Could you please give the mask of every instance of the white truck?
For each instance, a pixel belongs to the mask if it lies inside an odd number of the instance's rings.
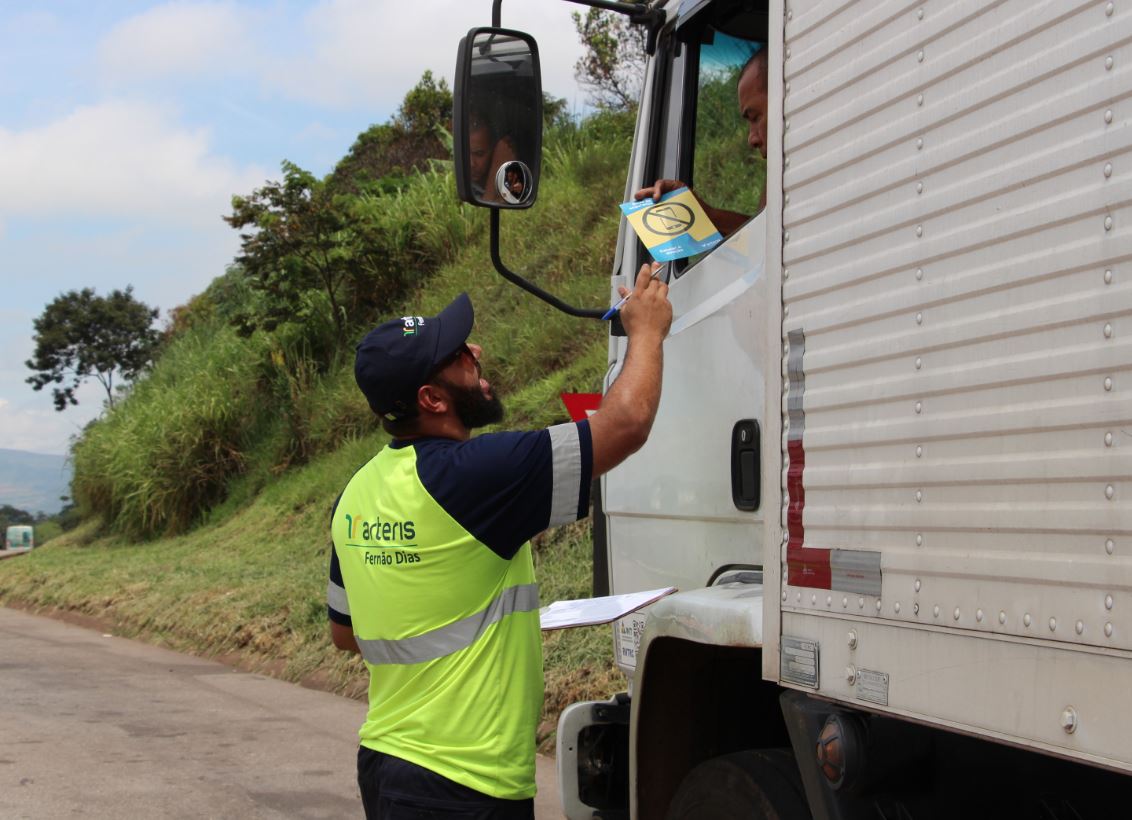
[[[593,1],[588,4],[622,11],[649,28],[649,59],[624,197],[659,178],[680,178],[709,199],[721,121],[707,97],[758,48],[767,48],[769,77],[765,208],[706,255],[666,267],[675,319],[665,350],[664,392],[655,428],[645,449],[601,480],[594,541],[612,594],[675,585],[680,592],[615,625],[616,659],[631,680],[628,694],[567,709],[558,728],[558,761],[565,813],[571,818],[941,818],[945,817],[1108,818],[1132,815],[1132,217],[1132,0],[675,0],[639,6]],[[493,240],[497,240],[500,210],[534,204],[538,180],[538,50],[525,34],[474,28],[462,45],[457,74],[456,146],[466,146],[469,118],[492,111],[516,137],[517,162],[529,182],[519,202],[490,203],[470,188],[466,150],[456,152],[461,196],[492,208]],[[629,281],[649,255],[623,220],[611,290]],[[627,347],[615,322],[610,334],[608,388]],[[558,301],[506,268],[493,241],[493,259],[505,275],[553,303]],[[732,152],[748,157],[737,105]],[[584,317],[604,313],[557,304]]]

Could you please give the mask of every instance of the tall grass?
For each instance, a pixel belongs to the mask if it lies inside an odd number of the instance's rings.
[[[240,339],[231,328],[211,324],[189,331],[170,344],[152,373],[137,384],[128,399],[91,426],[74,448],[73,496],[86,513],[100,514],[132,538],[183,531],[223,496],[228,480],[244,468],[244,448],[263,414],[271,410],[262,406],[258,383],[263,341]]]
[[[184,532],[233,495],[244,504],[282,473],[373,432],[379,426],[352,379],[352,343],[376,322],[402,314],[433,315],[461,290],[471,292],[477,313],[476,340],[485,346],[485,370],[502,394],[512,397],[509,425],[541,425],[564,419],[558,392],[598,390],[605,363],[603,324],[567,317],[499,278],[489,264],[485,212],[457,202],[451,165],[439,161],[426,171],[413,173],[399,189],[352,199],[356,240],[372,243],[361,257],[383,268],[356,272],[353,287],[383,283],[406,295],[368,294],[369,311],[352,317],[349,345],[335,349],[336,331],[327,310],[313,306],[303,323],[287,322],[244,339],[223,323],[257,294],[241,284],[241,273],[235,269],[218,280],[182,314],[180,326],[148,377],[139,381],[131,395],[85,434],[75,449],[75,495],[85,511],[102,515],[116,530],[136,539]],[[629,120],[610,114],[584,127],[568,126],[549,134],[539,204],[533,209],[503,215],[503,254],[509,265],[570,303],[591,307],[605,305],[629,144]],[[326,300],[325,294],[311,290],[309,300]]]

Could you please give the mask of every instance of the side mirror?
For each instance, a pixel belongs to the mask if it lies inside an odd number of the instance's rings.
[[[541,159],[542,116],[542,89],[537,44],[528,34],[500,28],[474,28],[460,41],[455,78],[453,131],[457,193],[462,201],[475,205],[497,209],[528,208],[535,202]]]

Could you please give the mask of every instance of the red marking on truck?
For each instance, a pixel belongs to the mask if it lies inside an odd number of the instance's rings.
[[[788,583],[793,586],[822,589],[832,589],[832,575],[830,562],[831,550],[822,548],[796,547],[788,545],[787,552],[787,561]]]

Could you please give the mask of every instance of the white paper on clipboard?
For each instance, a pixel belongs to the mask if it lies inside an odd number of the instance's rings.
[[[586,599],[558,601],[540,609],[540,624],[542,630],[550,630],[610,623],[654,602],[676,591],[675,586],[646,591]]]

